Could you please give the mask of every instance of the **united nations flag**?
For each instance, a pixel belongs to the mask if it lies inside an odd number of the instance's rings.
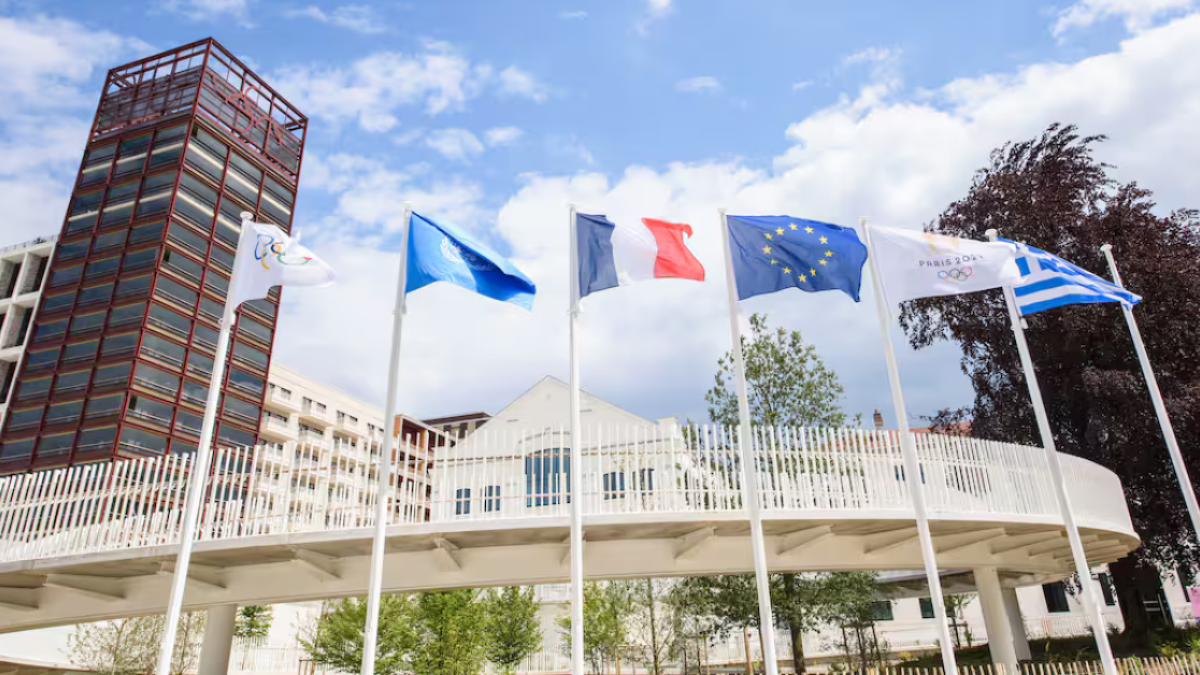
[[[792,287],[810,292],[840,290],[859,302],[862,271],[868,252],[853,229],[822,222],[784,216],[727,216],[727,225],[730,249],[739,300]]]
[[[492,249],[449,222],[420,215],[413,212],[410,221],[406,292],[412,292],[434,282],[447,282],[491,298],[531,309],[536,287],[515,265]]]

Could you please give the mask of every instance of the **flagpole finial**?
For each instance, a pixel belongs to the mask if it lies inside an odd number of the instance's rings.
[[[985,236],[991,241],[995,241],[998,236],[998,232],[995,228],[991,228],[985,231]]]
[[[1112,245],[1108,243],[1104,243],[1100,248],[1101,252],[1107,253],[1111,251],[1112,249]]]
[[[253,218],[253,213],[246,211],[240,212],[240,217],[243,222],[247,221],[251,221]]]
[[[720,215],[723,217],[727,214],[727,209],[723,206],[717,209]]]

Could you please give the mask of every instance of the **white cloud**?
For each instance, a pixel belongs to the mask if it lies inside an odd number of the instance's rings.
[[[435,130],[428,134],[425,139],[426,145],[448,159],[458,161],[467,161],[473,157],[482,153],[485,149],[483,143],[472,133],[466,129],[454,128]]]
[[[1192,111],[1200,107],[1200,70],[1177,67],[1195,60],[1200,49],[1200,15],[1148,31],[1123,43],[1119,51],[1068,64],[1037,64],[1011,72],[957,80],[929,92],[883,100],[870,92],[875,83],[789,126],[778,156],[769,168],[736,161],[679,163],[659,168],[631,166],[614,175],[530,176],[497,213],[483,206],[482,191],[470,183],[419,184],[416,178],[363,159],[329,158],[324,186],[339,197],[329,232],[363,233],[361,222],[388,232],[401,198],[411,198],[419,209],[471,224],[536,281],[540,290],[532,315],[440,283],[411,295],[405,330],[402,407],[422,416],[500,407],[545,373],[566,376],[566,202],[621,220],[652,216],[691,223],[696,234],[689,244],[708,270],[709,282],[659,281],[599,293],[586,300],[581,348],[583,385],[590,391],[651,418],[673,414],[703,416],[702,392],[709,386],[716,358],[729,348],[717,208],[724,205],[733,213],[787,213],[851,225],[863,214],[878,223],[915,228],[932,219],[969,187],[974,170],[987,164],[989,151],[1008,140],[1032,138],[1054,121],[1079,122],[1084,133],[1108,133],[1112,139],[1098,148],[1100,159],[1116,164],[1115,175],[1153,189],[1163,209],[1192,204],[1200,166],[1186,158],[1200,156]],[[282,358],[312,375],[382,400],[395,255],[380,251],[379,241],[356,233],[357,240],[338,234],[327,253],[343,272],[343,285],[334,291],[292,294],[279,333]],[[839,293],[806,294],[788,291],[743,302],[742,312],[766,311],[775,325],[802,330],[846,384],[850,412],[886,409],[887,389],[870,289],[858,306]],[[901,348],[900,364],[913,414],[970,402],[970,387],[958,371],[958,350],[945,345],[918,353]]]
[[[485,133],[485,137],[488,145],[493,147],[511,144],[520,138],[525,133],[520,128],[511,126],[488,129]]]
[[[803,80],[797,82],[792,85],[792,91],[799,91],[809,87],[814,83],[810,80]]]
[[[1113,18],[1122,20],[1126,29],[1133,34],[1147,29],[1159,18],[1195,9],[1195,0],[1080,0],[1074,4],[1060,11],[1052,30],[1054,36],[1060,38],[1067,32],[1074,29],[1083,29],[1103,20]]]
[[[163,5],[165,9],[179,13],[195,20],[212,20],[226,17],[230,17],[244,24],[248,21],[250,0],[164,0]]]
[[[644,5],[644,11],[634,26],[639,35],[646,36],[650,25],[655,22],[669,15],[674,10],[673,0],[645,0]]]
[[[579,20],[586,19],[588,15],[587,11],[577,10],[575,11],[563,11],[558,14],[558,18],[565,20]]]
[[[73,179],[90,126],[98,92],[95,80],[102,71],[136,54],[145,54],[152,49],[143,42],[101,30],[92,30],[70,20],[42,17],[23,19],[0,17],[0,94],[0,204],[4,205],[5,224],[0,229],[0,246],[59,231]]]
[[[285,12],[285,16],[296,18],[308,18],[363,34],[374,34],[386,32],[387,28],[381,16],[372,7],[365,5],[350,5],[338,6],[329,13],[314,5],[310,5],[302,9]]]
[[[490,88],[503,95],[528,97],[538,101],[544,100],[546,87],[533,76],[512,66],[497,74],[492,66],[485,62],[472,62],[446,42],[427,41],[420,53],[411,56],[393,52],[379,52],[360,59],[346,67],[312,66],[288,66],[269,78],[281,93],[312,117],[336,124],[355,122],[365,131],[380,132],[389,131],[400,122],[396,115],[401,107],[421,105],[429,116],[463,110],[468,102]]]
[[[420,128],[416,128],[400,134],[392,139],[394,143],[399,146],[406,146],[421,138],[425,134],[425,130]]]
[[[722,85],[717,78],[710,76],[699,76],[681,80],[676,83],[675,87],[678,91],[692,93],[717,93],[722,89]]]
[[[510,66],[499,73],[499,87],[502,94],[529,99],[542,104],[548,98],[548,88],[534,76],[514,66]]]

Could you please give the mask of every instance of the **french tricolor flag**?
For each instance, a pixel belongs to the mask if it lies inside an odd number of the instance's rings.
[[[576,214],[576,231],[579,290],[580,299],[593,292],[648,279],[675,278],[703,281],[705,277],[704,268],[687,247],[684,238],[693,235],[690,225],[645,218],[639,223],[615,224],[602,215]]]

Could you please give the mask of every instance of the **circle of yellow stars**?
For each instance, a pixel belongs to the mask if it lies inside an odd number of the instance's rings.
[[[781,227],[777,228],[773,232],[764,232],[765,238],[772,242],[776,236],[782,237],[789,231],[799,231],[799,226],[795,223],[790,223],[787,230]],[[808,275],[802,269],[796,275],[799,282],[807,282],[810,276],[814,278],[817,274],[816,266],[808,269]],[[835,253],[831,250],[825,250],[823,258],[819,260],[818,266],[827,266],[827,259],[832,258]],[[803,228],[803,232],[810,235],[816,233],[810,225]],[[765,255],[771,255],[772,249],[769,244],[764,246],[762,250]],[[790,277],[793,271],[790,267],[784,266],[781,271]],[[819,235],[819,244],[827,244],[828,240],[825,235]],[[779,261],[774,258],[769,258],[770,265],[776,265]]]

